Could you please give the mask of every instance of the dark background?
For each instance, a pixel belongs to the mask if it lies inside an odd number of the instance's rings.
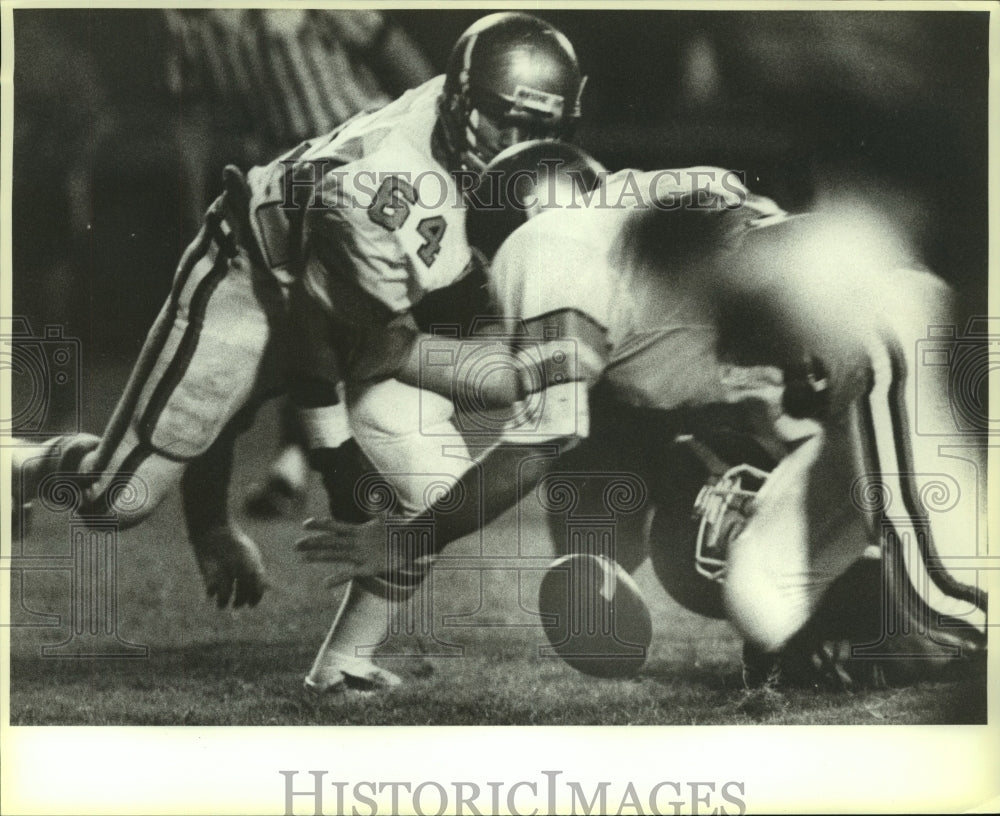
[[[794,211],[845,189],[878,202],[909,231],[929,266],[958,287],[975,311],[986,306],[988,14],[975,12],[550,11],[542,15],[571,37],[588,79],[578,140],[611,169],[717,164],[744,172],[749,186]],[[218,190],[194,202],[171,131],[178,121],[205,114],[168,91],[164,73],[169,45],[157,10],[15,10],[15,129],[13,213],[14,310],[30,319],[36,333],[43,324],[59,324],[82,341],[87,361],[133,358],[165,295],[181,250],[197,228],[196,217]],[[419,46],[436,71],[442,70],[452,43],[484,10],[428,11],[387,11]]]
[[[403,691],[383,696],[338,695],[313,705],[298,694],[301,678],[341,599],[323,587],[327,569],[304,570],[290,543],[301,535],[300,519],[259,522],[241,515],[240,524],[264,546],[273,588],[259,608],[225,616],[210,609],[183,534],[179,496],[173,495],[147,524],[120,533],[120,636],[151,647],[150,661],[85,661],[39,658],[39,647],[65,638],[64,628],[12,623],[11,716],[15,723],[201,725],[475,723],[514,724],[885,724],[983,722],[982,690],[932,684],[830,697],[805,690],[779,702],[745,706],[739,674],[740,643],[726,623],[709,621],[674,606],[647,565],[637,574],[658,626],[648,682],[599,685],[556,661],[535,661],[544,634],[523,624],[532,582],[481,581],[477,570],[455,570],[459,583],[434,601],[434,616],[458,615],[459,625],[444,632],[466,650],[461,661],[440,659],[435,674],[412,675]],[[839,195],[858,197],[886,208],[909,233],[931,266],[962,289],[974,309],[986,308],[988,19],[985,13],[732,12],[551,12],[544,15],[572,37],[589,80],[579,140],[612,169],[717,164],[743,171],[751,187],[798,211]],[[211,162],[247,157],[239,138],[252,125],[227,107],[177,95],[168,86],[169,40],[159,11],[15,10],[14,311],[29,317],[35,332],[55,323],[80,340],[85,371],[80,428],[100,432],[167,290],[180,252],[217,187],[196,192],[183,166],[200,145],[184,143],[177,131],[206,117],[218,143]],[[390,12],[440,71],[454,39],[483,11]],[[484,532],[486,548],[517,543],[527,553],[551,557],[549,536],[536,506],[534,518],[513,511]],[[25,570],[22,612],[71,617],[71,595],[59,570]],[[268,464],[271,446],[259,433],[241,438],[232,498],[237,507]],[[38,553],[66,553],[67,520],[39,509],[34,520]],[[49,432],[75,429],[71,410],[44,427]],[[460,620],[483,609],[492,620],[476,629]],[[454,554],[478,558],[480,541],[471,537]],[[323,515],[326,501],[315,483],[309,505]]]

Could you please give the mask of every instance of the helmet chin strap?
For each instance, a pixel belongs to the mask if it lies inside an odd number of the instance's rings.
[[[475,131],[470,127],[474,116],[478,122],[479,111],[473,109],[461,125],[464,131],[460,137],[455,132],[457,123],[448,108],[450,101],[444,96],[438,102],[438,119],[432,138],[436,143],[444,164],[452,171],[471,171],[482,175],[488,164],[474,152],[477,142]]]

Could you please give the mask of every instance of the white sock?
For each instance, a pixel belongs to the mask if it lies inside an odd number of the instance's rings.
[[[270,467],[270,472],[272,476],[282,479],[295,490],[301,490],[305,488],[308,471],[308,462],[304,453],[298,445],[286,445],[272,463]]]
[[[388,632],[388,618],[390,602],[385,598],[363,589],[352,580],[349,585],[338,613],[315,659],[308,676],[311,681],[336,681],[342,668],[348,668],[353,664],[363,666],[370,663],[370,659],[359,655],[358,649],[377,646],[386,639]]]

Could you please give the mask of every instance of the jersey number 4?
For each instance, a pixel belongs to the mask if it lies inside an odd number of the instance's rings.
[[[369,217],[373,222],[389,231],[394,231],[402,227],[409,217],[412,205],[417,203],[417,194],[412,185],[400,176],[387,176],[381,184],[368,210]],[[418,223],[416,231],[426,241],[418,248],[417,253],[422,262],[428,267],[432,265],[440,251],[447,224],[443,216],[437,215],[424,218]]]

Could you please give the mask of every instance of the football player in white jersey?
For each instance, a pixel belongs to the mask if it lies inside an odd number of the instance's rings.
[[[299,543],[308,560],[350,562],[352,574],[386,573],[385,580],[419,582],[439,548],[498,515],[546,472],[550,460],[525,456],[523,445],[557,440],[568,446],[588,436],[590,394],[599,386],[627,405],[667,411],[722,405],[746,406],[748,427],[760,431],[762,420],[789,450],[753,497],[731,484],[715,486],[721,500],[741,509],[721,534],[726,554],[722,592],[727,616],[754,652],[773,659],[802,632],[837,580],[874,550],[886,567],[886,620],[856,655],[873,661],[924,656],[977,657],[984,655],[987,600],[975,538],[983,495],[974,461],[914,432],[916,400],[947,415],[947,389],[935,371],[915,389],[913,354],[930,326],[948,323],[948,287],[930,274],[901,266],[907,258],[876,226],[818,215],[789,216],[771,202],[745,193],[739,202],[716,190],[700,194],[660,185],[651,173],[609,178],[605,197],[584,207],[558,207],[526,222],[501,244],[489,271],[490,288],[502,314],[522,320],[526,333],[508,343],[506,368],[486,381],[464,382],[461,365],[421,365],[431,352],[444,360],[448,339],[412,337],[385,372],[453,396],[468,391],[463,405],[521,405],[518,424],[441,505],[448,513],[425,512],[413,524],[435,526],[425,552],[399,529],[388,543],[377,519],[363,526],[315,524],[316,534]],[[540,153],[524,145],[497,159],[509,172],[538,171]],[[928,648],[901,647],[891,642],[894,628],[917,636]],[[646,200],[620,206],[622,185],[652,191]],[[456,501],[462,491],[491,497],[486,507]]]
[[[460,311],[474,316],[485,307],[484,281],[465,235],[465,206],[456,206],[493,156],[511,145],[529,139],[568,138],[577,119],[583,80],[570,44],[562,35],[534,18],[518,14],[491,18],[467,31],[454,47],[444,83],[413,91],[411,104],[382,119],[362,119],[343,128],[333,160],[345,162],[325,173],[317,201],[306,211],[303,242],[312,249],[302,278],[305,298],[345,331],[335,342],[353,436],[374,471],[389,475],[401,512],[414,514],[424,509],[428,470],[449,485],[458,480],[470,463],[451,400],[393,379],[376,380],[369,369],[371,349],[398,326],[462,323]],[[357,647],[382,642],[387,599],[397,591],[378,580],[363,579],[349,587],[336,620],[305,681],[308,690],[325,691],[347,685],[395,684],[398,678],[357,653]],[[331,154],[320,145],[303,154],[301,160],[322,160]],[[338,438],[327,440],[315,433],[312,448],[331,448]],[[338,476],[338,484],[354,493],[358,478]],[[449,155],[457,158],[444,176],[436,170]],[[326,344],[305,342],[303,355]],[[271,196],[280,198],[277,179]],[[422,102],[423,92],[436,106]]]
[[[314,466],[321,470],[330,493],[331,512],[350,517],[355,475],[364,465],[352,434],[379,467],[379,442],[400,430],[389,426],[401,413],[400,397],[391,387],[361,385],[351,363],[367,338],[398,319],[417,320],[409,312],[426,297],[473,278],[476,266],[465,237],[464,196],[488,162],[504,148],[527,139],[569,137],[578,118],[583,81],[572,45],[558,30],[529,14],[500,12],[477,21],[457,41],[445,72],[377,111],[363,114],[246,175],[227,167],[225,192],[209,208],[203,227],[180,261],[171,294],[147,339],[125,391],[102,437],[76,435],[18,449],[14,463],[16,500],[30,502],[52,474],[79,474],[88,505],[113,509],[124,526],[141,522],[180,481],[189,532],[207,588],[223,604],[256,603],[265,587],[261,559],[254,542],[229,526],[225,508],[233,440],[263,398],[288,388],[302,407]],[[340,381],[346,382],[351,428],[337,406]],[[451,402],[442,399],[438,409],[442,423],[451,415]],[[321,685],[338,683],[342,676],[330,669]],[[348,592],[349,606],[360,592]]]

